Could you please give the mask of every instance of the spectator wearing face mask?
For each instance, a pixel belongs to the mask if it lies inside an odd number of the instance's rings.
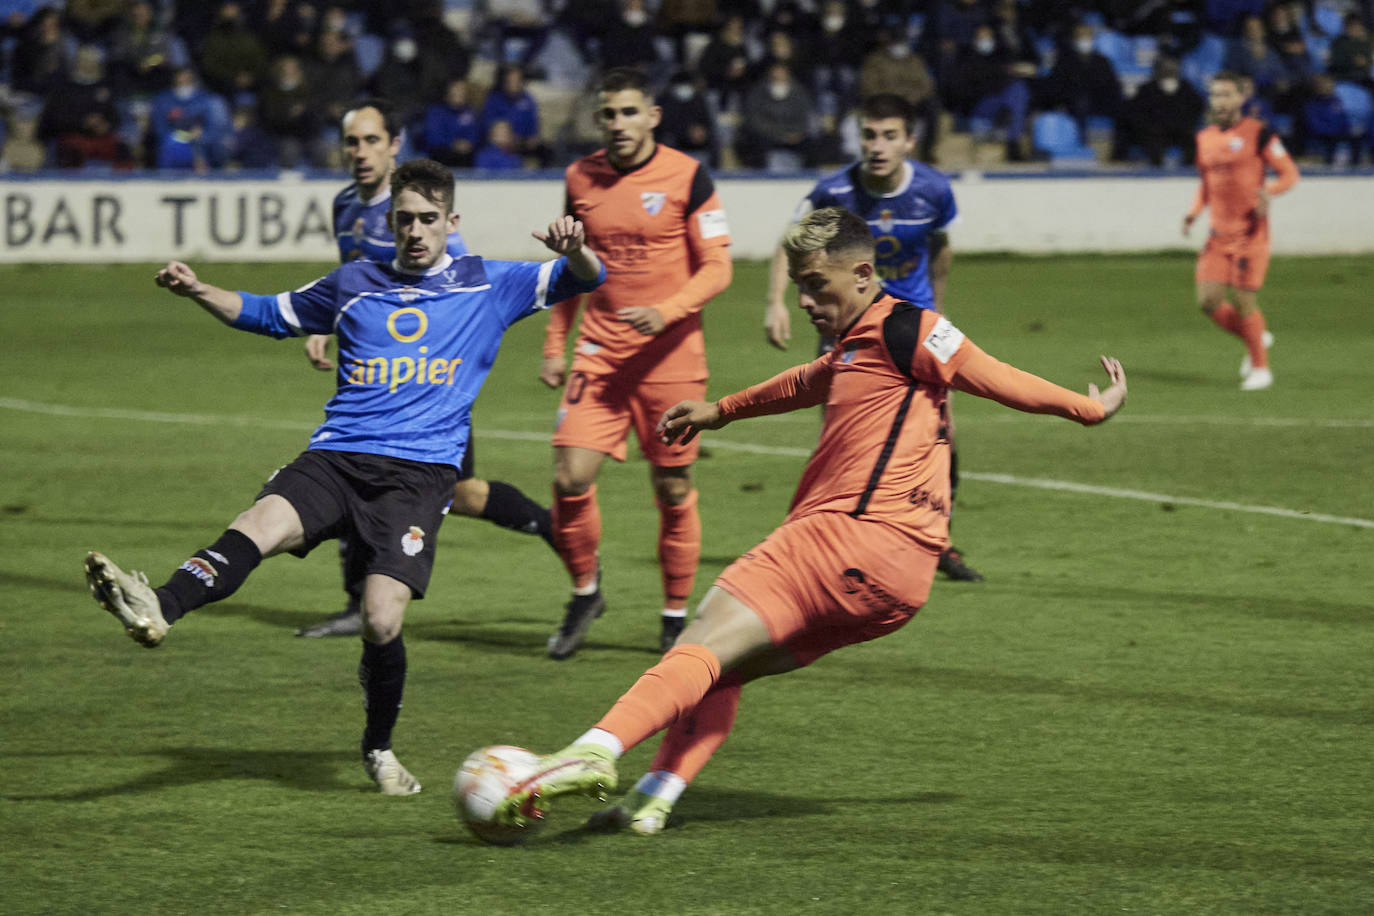
[[[476,147],[481,137],[476,114],[469,103],[469,86],[465,80],[457,79],[449,81],[443,101],[429,106],[425,114],[423,133],[426,156],[443,164],[455,167],[467,167],[472,166]]]
[[[189,68],[181,68],[174,73],[172,87],[155,97],[149,116],[149,141],[147,145],[153,166],[163,169],[191,169],[201,173],[225,165],[232,128],[228,107],[221,97],[199,85],[195,72]]]
[[[487,95],[478,118],[480,135],[489,137],[492,126],[497,121],[506,121],[513,135],[514,148],[519,155],[537,159],[542,166],[551,162],[551,153],[542,140],[538,104],[526,88],[523,68],[515,64],[505,64],[498,70],[497,83]]]
[[[214,25],[206,39],[199,58],[202,73],[207,87],[227,98],[246,96],[255,91],[260,80],[267,70],[268,57],[266,49],[246,23],[240,4],[232,1],[220,4]]]
[[[259,95],[258,115],[262,125],[278,143],[278,162],[284,168],[297,168],[317,156],[321,151],[311,147],[319,138],[321,124],[300,60],[292,55],[284,55],[273,61],[268,84]]]
[[[123,168],[132,167],[132,158],[126,144],[121,141],[115,131],[118,121],[112,86],[105,78],[102,52],[96,45],[82,45],[76,53],[73,71],[45,100],[37,130],[38,139],[54,145],[57,167],[62,168],[78,168],[92,162],[103,162]]]
[[[817,39],[813,44],[814,84],[819,92],[832,94],[835,112],[848,111],[861,95],[857,89],[860,67],[871,39],[862,29],[858,20],[850,16],[847,4],[840,0],[830,0],[822,8]]]
[[[790,167],[799,168],[808,161],[811,139],[810,117],[814,107],[811,95],[794,77],[784,64],[775,64],[750,90],[744,100],[739,134],[736,141],[736,152],[742,164],[750,168],[775,168],[786,171]],[[782,157],[769,155],[775,153],[790,154]]]
[[[975,30],[972,45],[957,57],[954,68],[959,77],[945,87],[945,101],[951,110],[964,117],[973,117],[996,121],[1003,118],[1006,122],[1005,137],[1007,159],[1014,162],[1026,159],[1021,144],[1030,103],[1030,91],[1027,81],[1015,75],[1017,62],[1006,49],[1000,47],[992,27],[984,23]]]
[[[1119,161],[1128,161],[1137,147],[1152,165],[1161,166],[1170,147],[1177,147],[1182,163],[1192,165],[1197,148],[1193,140],[1207,106],[1204,98],[1189,82],[1180,79],[1180,66],[1177,59],[1162,57],[1157,60],[1151,80],[1140,87],[1134,97],[1126,102],[1116,126],[1113,158]]]
[[[652,73],[659,65],[659,58],[654,40],[656,33],[651,16],[643,0],[623,0],[619,18],[608,27],[601,41],[601,61],[603,69],[619,67],[631,67]]]
[[[1078,121],[1081,130],[1086,129],[1086,120],[1093,115],[1116,119],[1122,100],[1121,84],[1110,61],[1094,48],[1095,31],[1090,24],[1080,23],[1074,27],[1068,46],[1060,50],[1054,66],[1042,84],[1041,103],[1045,109],[1061,109]]]
[[[372,78],[371,95],[392,100],[397,119],[403,126],[410,126],[422,113],[427,102],[443,96],[448,77],[445,62],[433,55],[422,55],[412,27],[404,21],[397,21],[391,26],[389,43],[382,63]]]
[[[915,113],[916,132],[918,136],[918,156],[925,161],[932,161],[940,107],[935,83],[923,57],[914,52],[906,34],[904,22],[889,18],[877,34],[878,47],[863,58],[857,81],[857,96],[864,98],[886,93],[896,93],[909,104]]]
[[[743,16],[731,15],[725,19],[716,35],[705,48],[698,60],[697,69],[704,79],[708,88],[716,93],[722,110],[736,111],[749,86],[750,58],[745,36],[745,26]]]
[[[670,79],[666,91],[658,97],[662,118],[654,133],[658,141],[685,153],[712,168],[718,166],[718,155],[715,119],[707,102],[690,74],[680,70]]]

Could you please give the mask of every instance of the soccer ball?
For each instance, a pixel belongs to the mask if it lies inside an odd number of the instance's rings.
[[[492,818],[497,805],[513,792],[520,790],[540,769],[540,756],[528,750],[506,744],[481,748],[468,756],[455,775],[452,797],[458,816],[475,835],[484,842],[499,845],[512,845],[527,838],[537,831],[543,819],[532,820],[527,827],[512,827],[494,822]]]

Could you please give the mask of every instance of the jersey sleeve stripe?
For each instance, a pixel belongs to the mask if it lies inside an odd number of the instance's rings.
[[[277,303],[278,309],[283,319],[291,329],[294,335],[298,336],[302,334],[302,330],[300,320],[291,302],[291,292],[282,292],[277,295]]]
[[[698,164],[694,173],[685,212],[688,216],[695,213],[703,204],[707,202],[715,191],[713,183],[707,171],[702,165]]]
[[[534,310],[542,310],[549,307],[547,300],[553,269],[557,262],[552,260],[541,264],[537,276],[535,294],[533,306]]]
[[[909,385],[906,393],[896,413],[890,430],[864,491],[861,495],[855,509],[848,514],[855,519],[864,513],[872,496],[878,485],[895,448],[905,419],[918,387],[917,383],[913,382]]]

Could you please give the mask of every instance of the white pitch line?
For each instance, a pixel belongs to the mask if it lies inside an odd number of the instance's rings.
[[[1283,518],[1374,529],[1374,520],[1217,500],[1212,500],[1150,492],[996,473],[961,471],[961,476],[971,480],[1055,491],[1273,516]],[[171,413],[109,408],[86,408],[0,397],[0,408],[52,416],[126,420],[187,425],[222,425],[300,431],[311,431],[316,424],[253,417]],[[811,450],[797,447],[775,446],[703,437],[703,444],[718,450],[799,458],[809,457]],[[548,442],[549,434],[484,428],[479,431],[482,438]],[[1363,426],[1365,421],[1348,421],[1349,426]]]

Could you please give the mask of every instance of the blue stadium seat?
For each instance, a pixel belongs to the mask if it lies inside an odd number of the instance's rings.
[[[1110,60],[1118,76],[1130,75],[1148,72],[1148,66],[1143,66],[1137,61],[1135,43],[1131,38],[1122,33],[1107,29],[1097,31],[1094,42],[1095,49]]]
[[[379,68],[383,61],[386,49],[386,43],[384,39],[376,35],[365,32],[356,37],[354,41],[355,55],[360,69],[365,79],[371,77]]]
[[[1095,151],[1082,143],[1076,121],[1068,115],[1058,112],[1043,112],[1035,116],[1032,122],[1032,143],[1035,150],[1048,156],[1052,163],[1071,163],[1095,162]]]
[[[1343,26],[1343,14],[1341,10],[1327,3],[1319,2],[1314,5],[1313,12],[1316,28],[1325,33],[1328,38],[1333,38],[1341,33]]]
[[[1374,99],[1369,90],[1358,84],[1339,80],[1334,86],[1334,91],[1350,121],[1352,134],[1359,136],[1365,132],[1372,116],[1374,116]]]
[[[1221,69],[1226,50],[1226,42],[1222,37],[1211,33],[1204,33],[1198,45],[1184,56],[1181,62],[1181,75],[1206,95],[1209,83],[1212,74]]]
[[[1325,71],[1329,60],[1331,39],[1314,33],[1309,33],[1305,38],[1305,43],[1310,61],[1314,71]]]

